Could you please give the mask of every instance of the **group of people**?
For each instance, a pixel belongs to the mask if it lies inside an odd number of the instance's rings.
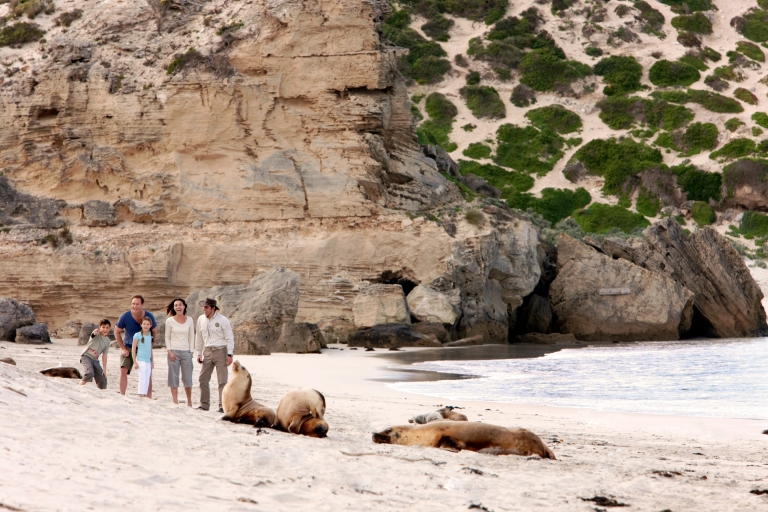
[[[188,406],[192,406],[193,353],[197,353],[196,360],[202,367],[199,378],[200,392],[200,409],[208,411],[210,407],[210,380],[215,367],[217,373],[219,396],[219,412],[223,412],[221,406],[221,393],[228,379],[228,367],[233,362],[234,338],[229,320],[219,312],[216,300],[208,298],[198,303],[204,310],[195,323],[187,314],[187,304],[183,298],[176,298],[166,307],[165,334],[168,368],[168,383],[174,403],[178,404],[178,390],[180,378],[185,390]],[[157,324],[154,315],[144,309],[144,296],[134,295],[131,300],[131,308],[120,316],[114,328],[114,336],[121,351],[119,388],[122,395],[126,393],[128,376],[133,368],[139,371],[138,396],[152,398],[152,372],[154,365],[152,346],[157,333]],[[100,389],[107,389],[107,361],[111,341],[107,335],[112,327],[109,319],[102,319],[98,328],[92,332],[81,357],[84,373],[81,385],[94,381]]]

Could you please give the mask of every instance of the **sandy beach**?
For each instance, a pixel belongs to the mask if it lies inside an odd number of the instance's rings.
[[[253,374],[253,398],[273,408],[284,393],[298,387],[313,387],[325,393],[330,431],[327,439],[314,439],[219,421],[220,414],[195,410],[172,403],[166,383],[165,350],[155,350],[154,400],[136,397],[136,371],[129,379],[129,397],[117,394],[118,352],[113,348],[108,366],[109,388],[102,392],[92,384],[80,388],[78,381],[43,377],[37,371],[60,364],[78,367],[80,349],[73,340],[59,340],[43,347],[0,342],[0,357],[12,357],[19,366],[0,365],[0,510],[295,510],[436,510],[604,510],[605,506],[584,499],[602,496],[644,511],[718,510],[756,510],[768,507],[768,496],[749,492],[768,488],[766,421],[646,415],[540,406],[473,402],[451,402],[472,420],[533,430],[552,448],[559,460],[481,454],[373,444],[371,432],[405,422],[414,415],[436,409],[441,400],[390,390],[384,381],[399,377],[390,367],[396,363],[375,352],[329,349],[318,355],[280,354],[236,357]],[[194,388],[194,406],[200,392]]]

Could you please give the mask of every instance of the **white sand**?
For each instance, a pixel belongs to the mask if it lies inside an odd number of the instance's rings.
[[[238,357],[254,376],[253,397],[274,408],[284,392],[299,386],[312,386],[324,392],[328,405],[326,418],[331,428],[328,439],[313,439],[269,430],[259,435],[254,428],[219,421],[220,415],[173,405],[165,383],[165,352],[156,350],[155,401],[116,394],[117,354],[109,362],[110,389],[101,392],[93,385],[79,387],[76,381],[45,378],[36,371],[60,362],[78,367],[79,349],[62,341],[42,348],[2,342],[0,357],[13,357],[20,366],[0,365],[0,505],[25,510],[282,510],[463,510],[480,503],[489,510],[595,510],[595,503],[580,500],[598,495],[611,496],[637,510],[758,510],[768,506],[768,496],[751,495],[750,490],[768,488],[766,422],[629,414],[534,406],[456,402],[470,419],[532,429],[554,450],[559,460],[481,454],[372,444],[372,431],[404,422],[412,415],[437,408],[437,399],[395,392],[374,379],[386,376],[388,362],[370,352],[327,350],[321,355],[284,355]],[[135,391],[136,381],[132,374],[129,391]],[[668,478],[653,471],[671,472]]]

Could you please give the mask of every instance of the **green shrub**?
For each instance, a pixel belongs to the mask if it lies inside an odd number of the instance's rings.
[[[419,104],[421,101],[425,96],[425,94],[415,94],[411,96],[411,101],[416,104]]]
[[[511,103],[516,106],[522,108],[529,106],[536,103],[535,92],[529,87],[523,84],[519,84],[513,88],[510,99]]]
[[[760,43],[768,41],[768,12],[757,8],[752,8],[744,14],[731,20],[731,25],[746,38],[752,41]]]
[[[760,212],[752,211],[748,211],[743,214],[740,227],[735,231],[748,239],[759,238],[768,236],[768,216]]]
[[[761,128],[757,127],[752,127],[751,129],[752,135],[756,137],[762,134],[763,132],[763,130]],[[760,147],[758,144],[758,149],[759,151]]]
[[[486,36],[487,40],[504,40],[510,38],[530,38],[536,35],[537,30],[542,21],[541,14],[533,7],[522,12],[519,18],[514,16],[498,20]]]
[[[678,59],[679,62],[683,63],[695,68],[700,71],[705,71],[709,69],[707,65],[701,58],[696,55],[688,53]]]
[[[758,98],[752,93],[748,90],[744,88],[738,88],[733,92],[734,97],[744,102],[755,106],[758,102]]]
[[[658,98],[646,99],[636,97],[616,96],[611,96],[596,104],[601,110],[599,116],[603,122],[613,129],[617,130],[630,128],[634,123],[645,124],[655,129],[660,128],[672,130],[682,127],[694,118],[693,112],[688,108],[678,105],[674,105]]]
[[[425,109],[429,118],[418,126],[417,130],[417,134],[420,144],[434,144],[439,145],[449,152],[454,151],[458,146],[454,143],[450,142],[449,138],[454,120],[458,113],[456,106],[442,94],[437,92],[427,95],[425,103]]]
[[[520,83],[524,84],[537,91],[546,91],[551,90],[558,86],[566,86],[578,79],[592,74],[591,67],[576,61],[561,60],[550,48],[543,50],[534,50],[526,54],[521,60],[520,65],[521,76]]]
[[[685,47],[692,48],[697,48],[701,46],[702,42],[700,38],[697,35],[690,32],[680,31],[677,38],[678,43]]]
[[[633,6],[641,12],[642,28],[643,32],[650,33],[661,37],[664,34],[660,32],[664,25],[665,19],[661,12],[653,8],[650,4],[643,0],[636,0]]]
[[[603,50],[600,48],[596,46],[588,46],[585,50],[585,52],[588,56],[593,57],[598,57],[603,55]]]
[[[466,84],[469,85],[475,85],[479,84],[480,80],[481,80],[479,72],[475,71],[470,71],[466,77]]]
[[[734,117],[729,119],[725,122],[724,126],[727,130],[731,132],[735,132],[739,127],[745,125],[745,123],[739,119]]]
[[[690,164],[681,165],[672,167],[669,170],[677,176],[677,183],[687,194],[687,199],[706,202],[710,200],[720,201],[722,176],[719,172],[711,173],[697,169],[696,167]]]
[[[696,201],[692,204],[691,213],[694,220],[699,226],[707,226],[712,224],[716,218],[714,210],[706,202]]]
[[[530,110],[525,115],[531,122],[535,126],[541,130],[548,129],[560,134],[568,134],[582,129],[582,121],[579,115],[557,104]]]
[[[523,128],[510,124],[502,124],[497,131],[497,138],[498,144],[493,161],[500,165],[522,171],[530,172],[543,175],[551,171],[554,165],[563,155],[564,139],[549,129],[539,130],[531,126]]]
[[[675,29],[703,35],[708,35],[712,34],[712,24],[705,14],[698,12],[691,15],[678,16],[671,19],[671,24]]]
[[[459,89],[460,94],[464,99],[468,107],[475,117],[480,118],[485,117],[492,118],[504,118],[506,114],[505,106],[495,88],[489,86],[469,85]]]
[[[718,133],[716,125],[709,123],[702,123],[698,122],[690,124],[684,133],[677,132],[673,134],[667,132],[661,133],[655,142],[656,145],[672,149],[682,153],[686,156],[691,156],[699,153],[704,150],[710,150],[714,148],[717,143]]]
[[[514,40],[491,41],[486,45],[482,42],[481,38],[474,38],[469,41],[467,54],[476,60],[486,62],[495,67],[503,66],[514,69],[517,68],[524,54],[524,50],[516,46]]]
[[[705,60],[708,60],[712,62],[718,62],[723,57],[720,53],[710,47],[705,47],[699,51],[699,57]]]
[[[628,138],[618,140],[612,139],[594,139],[583,146],[574,154],[572,161],[580,161],[591,175],[604,176],[605,180],[603,191],[609,194],[622,194],[625,183],[630,177],[644,170],[661,166],[664,162],[660,151]]]
[[[444,58],[447,54],[438,43],[427,40],[414,30],[407,27],[410,20],[408,13],[403,10],[395,10],[383,21],[382,32],[384,37],[395,45],[409,49],[409,54],[398,59],[398,68],[405,76],[422,84],[436,83],[441,80],[443,76],[450,68],[450,63]]]
[[[674,13],[681,13],[705,11],[716,9],[716,8],[711,0],[661,0],[661,3],[671,6]]]
[[[609,84],[604,89],[605,95],[623,94],[636,91],[642,89],[641,80],[643,69],[633,56],[611,56],[601,60],[594,66],[593,70],[595,75],[602,76],[604,81]]]
[[[69,27],[73,22],[82,17],[82,9],[75,9],[72,11],[64,12],[59,15],[55,20],[55,25],[58,26]]]
[[[431,19],[420,27],[427,36],[435,40],[444,42],[449,40],[449,32],[454,24],[454,21],[441,15],[437,15]]]
[[[407,6],[415,12],[431,20],[437,14],[449,14],[475,21],[484,21],[488,24],[495,22],[494,18],[498,19],[499,13],[503,14],[506,10],[508,4],[506,0],[464,0],[460,1],[442,0],[405,0],[401,3]],[[487,22],[489,18],[494,21]]]
[[[751,117],[752,120],[757,124],[765,128],[768,128],[768,115],[762,112],[755,112]]]
[[[633,230],[637,228],[645,228],[651,224],[643,215],[632,212],[618,205],[613,206],[600,203],[593,203],[588,208],[575,211],[571,216],[580,226],[587,233],[604,234],[616,228],[628,234]]]
[[[26,22],[18,22],[11,25],[5,26],[0,31],[0,47],[27,43],[39,40],[46,33],[37,24]]]
[[[465,220],[469,223],[478,226],[484,223],[484,216],[482,212],[478,210],[474,209],[468,209],[465,215]]]
[[[740,82],[744,80],[745,76],[732,65],[727,66],[722,66],[718,67],[713,71],[715,76],[724,80],[731,81]]]
[[[742,54],[755,61],[761,62],[765,62],[765,56],[762,50],[756,44],[744,41],[738,41],[737,44],[737,51]]]
[[[561,220],[567,218],[576,210],[587,206],[591,201],[591,196],[584,188],[580,187],[575,190],[546,188],[542,190],[542,197],[538,198],[528,193],[516,193],[507,198],[507,202],[510,207],[519,209],[525,211],[530,209],[539,214],[552,224],[555,224]]]
[[[189,66],[194,66],[203,61],[203,55],[194,48],[190,48],[183,54],[177,54],[176,58],[170,64],[167,69],[167,74],[173,74]]]
[[[460,128],[467,132],[472,132],[477,126],[473,124],[469,123],[462,126]]]
[[[638,213],[648,217],[655,217],[658,213],[661,207],[661,204],[659,198],[651,196],[653,195],[642,186],[636,201],[636,209]]]
[[[513,195],[525,192],[531,189],[534,184],[534,179],[526,173],[518,171],[505,169],[496,165],[484,164],[475,161],[459,160],[460,173],[463,175],[473,174],[486,180],[492,186],[500,190],[502,198],[507,199]]]
[[[686,91],[676,90],[668,90],[664,91],[655,91],[651,93],[651,97],[655,98],[672,103],[679,103],[684,104],[690,101],[690,97]]]
[[[655,85],[660,87],[683,86],[688,86],[700,79],[700,74],[698,70],[687,64],[680,62],[673,62],[666,60],[659,60],[653,64],[649,71],[649,80]]]
[[[714,92],[690,89],[688,89],[689,101],[699,104],[707,110],[718,113],[740,113],[744,111],[743,107],[739,102],[732,98],[727,97]]]
[[[756,148],[755,142],[752,139],[740,138],[739,139],[735,139],[727,143],[720,149],[711,153],[709,157],[710,159],[714,160],[718,158],[727,159],[732,159],[747,156],[755,152]]]
[[[490,158],[492,150],[488,145],[481,143],[470,143],[468,147],[462,151],[463,155],[473,159]]]

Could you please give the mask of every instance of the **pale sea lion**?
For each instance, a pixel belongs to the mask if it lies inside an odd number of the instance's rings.
[[[40,371],[40,373],[46,376],[51,377],[56,377],[74,379],[82,379],[82,375],[78,369],[73,367],[52,367]]]
[[[313,389],[304,388],[288,392],[281,399],[276,410],[277,421],[274,427],[292,433],[322,438],[326,437],[329,427],[323,418],[326,406],[325,398],[321,393]]]
[[[0,358],[0,362],[11,365],[16,365],[16,361],[11,358]]]
[[[440,420],[444,419],[442,415],[438,412],[430,412],[428,413],[422,414],[412,417],[414,418],[409,419],[409,423],[424,424],[428,423],[432,421]]]
[[[247,369],[238,361],[233,361],[232,366],[232,375],[222,391],[222,404],[225,414],[221,419],[235,423],[243,423],[252,425],[256,427],[270,427],[276,422],[276,416],[273,410],[260,404],[252,399],[251,395],[252,379]]]
[[[486,454],[503,455],[509,454],[526,456],[537,455],[543,458],[556,459],[554,454],[536,434],[524,429],[513,429],[476,422],[452,421],[437,421],[422,425],[409,425],[395,426],[373,434],[373,442],[381,444],[393,444],[411,446],[436,447],[452,451],[468,450]]]

